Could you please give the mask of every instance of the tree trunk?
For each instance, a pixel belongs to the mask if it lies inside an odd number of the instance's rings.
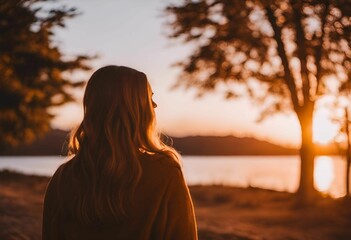
[[[311,202],[315,193],[314,182],[314,156],[315,158],[313,139],[313,105],[311,102],[312,106],[304,107],[298,114],[298,116],[301,128],[301,141],[300,156],[301,160],[300,171],[300,181],[298,191],[298,196],[299,202],[303,204]]]
[[[346,196],[350,196],[350,173],[351,157],[351,153],[350,138],[349,121],[348,110],[346,106],[345,111],[345,127],[346,133],[347,139],[346,137],[347,143],[346,158],[347,162],[346,167]]]
[[[351,161],[350,157],[351,158],[349,154],[347,161],[346,172],[346,196],[349,197],[350,195],[350,169]]]

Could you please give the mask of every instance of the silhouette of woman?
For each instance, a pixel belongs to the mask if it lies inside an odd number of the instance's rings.
[[[190,240],[197,239],[197,232],[193,206],[189,192],[183,176],[176,151],[162,143],[155,130],[155,113],[153,108],[157,106],[152,99],[152,91],[145,74],[130,68],[121,66],[106,66],[96,71],[91,77],[87,85],[83,101],[84,109],[84,118],[72,137],[70,144],[70,152],[74,157],[59,167],[52,178],[47,188],[44,202],[43,221],[43,239],[120,239],[124,240],[141,239],[149,239],[154,240],[163,239]]]

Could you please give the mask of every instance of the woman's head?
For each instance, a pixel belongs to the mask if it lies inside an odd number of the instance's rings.
[[[154,109],[156,105],[152,99],[152,91],[145,74],[131,68],[119,66],[106,66],[95,71],[88,82],[83,100],[84,110],[84,119],[72,137],[70,145],[70,153],[76,155],[75,164],[77,171],[81,173],[78,178],[80,182],[77,204],[77,218],[84,223],[92,223],[96,221],[103,221],[108,218],[120,219],[127,214],[127,206],[141,176],[140,154],[163,154],[177,159],[177,153],[171,148],[166,146],[161,142],[155,129],[155,116]]]
[[[145,74],[136,70],[127,67],[119,66],[106,66],[96,71],[91,77],[87,85],[84,97],[84,121],[92,132],[90,134],[96,134],[100,127],[104,127],[104,132],[108,138],[112,138],[114,134],[118,133],[125,138],[131,138],[135,147],[142,148],[147,137],[153,130],[155,120],[155,116],[153,108],[152,91]]]

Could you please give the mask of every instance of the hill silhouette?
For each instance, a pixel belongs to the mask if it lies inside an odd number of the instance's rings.
[[[187,137],[172,137],[165,142],[169,143],[173,142],[173,146],[183,155],[287,155],[298,154],[297,149],[287,148],[263,141],[247,137],[241,138],[233,136],[189,136]],[[39,155],[43,156],[48,155],[67,155],[67,145],[69,133],[70,132],[57,129],[54,129],[44,136],[30,144],[22,145],[12,150],[5,153],[4,155],[29,155],[27,156]]]
[[[39,137],[33,142],[29,144],[24,144],[17,147],[4,153],[3,155],[33,156],[37,155],[38,156],[63,155],[67,155],[67,142],[69,138],[69,132],[57,129],[54,129],[43,136]]]
[[[233,136],[191,136],[187,137],[178,138],[172,137],[173,141],[173,145],[181,154],[186,155],[294,155],[298,154],[297,149],[287,148],[280,146],[264,141],[258,140],[253,138],[245,137],[241,138]]]

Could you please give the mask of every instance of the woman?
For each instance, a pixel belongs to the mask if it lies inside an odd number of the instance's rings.
[[[145,74],[130,68],[119,66],[107,66],[96,71],[91,77],[87,85],[83,101],[84,109],[84,119],[72,137],[70,145],[70,151],[74,156],[71,160],[60,166],[50,181],[45,196],[43,218],[43,239],[132,239],[166,239],[189,240],[197,239],[196,225],[192,201],[181,170],[176,151],[162,143],[155,131],[155,113],[153,108],[157,106],[152,99],[152,91]]]

